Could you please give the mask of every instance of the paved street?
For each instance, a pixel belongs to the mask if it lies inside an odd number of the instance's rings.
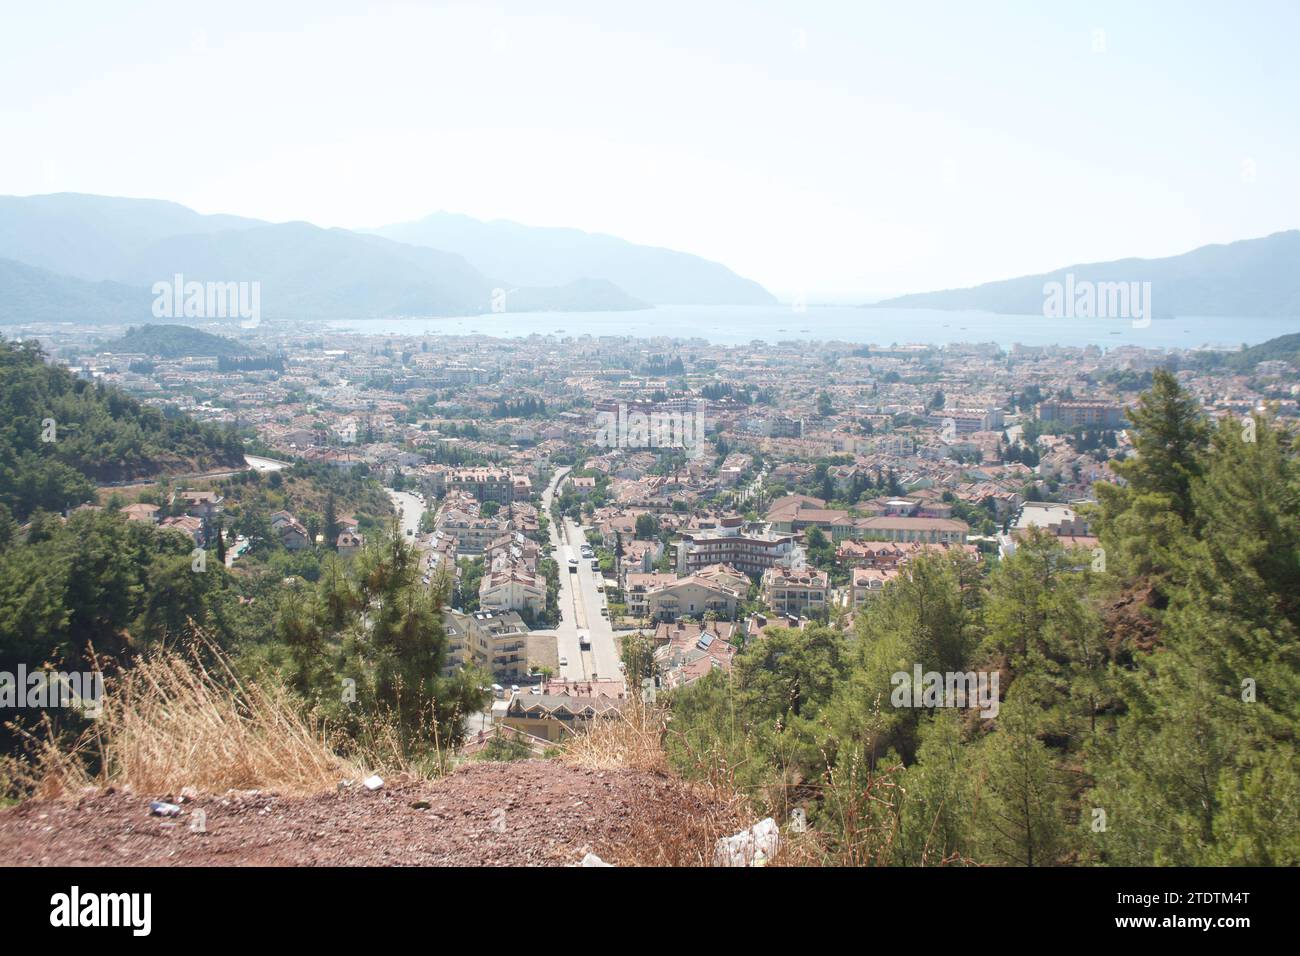
[[[585,539],[585,528],[566,520],[566,530],[575,554],[580,557],[577,575],[561,572],[575,585],[572,589],[575,606],[575,623],[591,635],[591,652],[583,656],[584,677],[617,678],[621,675],[612,626],[608,618],[599,613],[606,604],[604,594],[596,591],[601,579],[600,572],[592,570],[590,559],[582,559],[577,549]]]
[[[385,488],[395,509],[399,514],[403,536],[411,544],[415,544],[415,537],[418,533],[419,522],[424,509],[423,502],[412,493]]]
[[[604,596],[596,590],[600,577],[599,572],[591,571],[590,560],[581,560],[580,548],[585,539],[582,528],[566,518],[562,528],[552,523],[550,533],[555,559],[559,565],[560,591],[558,599],[562,618],[556,632],[558,657],[567,659],[567,665],[560,667],[559,677],[566,680],[603,679],[617,679],[621,676],[612,627],[608,619],[600,614]],[[568,468],[557,473],[543,495],[543,505],[547,515],[558,484],[567,476]],[[571,548],[572,555],[579,558],[579,571],[574,575],[568,571],[566,546]],[[578,631],[585,631],[591,636],[591,651],[580,652]]]
[[[250,469],[260,472],[267,473],[281,470],[290,466],[290,463],[270,458],[259,456],[245,455],[245,460]]]
[[[242,535],[238,535],[232,542],[228,543],[225,564],[226,568],[233,568],[234,562],[246,552],[249,548],[251,543]]]
[[[764,487],[764,480],[768,467],[764,465],[752,482],[739,491],[736,498],[736,505],[741,508],[752,503],[756,506],[761,503]]]
[[[612,627],[608,619],[599,612],[605,604],[604,595],[596,589],[602,576],[592,569],[590,559],[581,560],[580,549],[585,539],[582,527],[567,519],[559,528],[552,522],[550,532],[553,555],[559,566],[560,592],[558,598],[561,620],[555,632],[539,630],[539,634],[555,633],[557,644],[557,655],[568,663],[560,667],[557,676],[565,680],[618,679],[622,676]],[[386,489],[400,519],[403,534],[406,540],[414,542],[423,505],[414,494]],[[543,493],[543,510],[547,515],[558,485],[568,475],[568,469],[560,469]],[[591,650],[583,652],[579,647],[579,631],[584,631],[591,636]],[[568,569],[568,555],[580,557],[578,573],[572,575]],[[408,529],[412,531],[412,536],[405,536]]]

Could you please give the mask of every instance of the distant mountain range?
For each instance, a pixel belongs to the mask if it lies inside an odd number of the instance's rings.
[[[263,224],[255,220],[223,215],[205,216],[176,203],[147,199],[131,199],[68,193],[22,197],[0,196],[0,258],[6,258],[89,281],[122,280],[134,257],[147,246],[174,236],[248,228]]]
[[[1264,317],[1300,317],[1300,231],[1292,230],[1261,238],[1201,247],[1178,256],[1156,259],[1128,259],[1063,267],[1054,272],[992,282],[970,288],[912,294],[874,303],[872,307],[925,308],[947,310],[979,310],[1002,314],[1043,315],[1046,283],[1066,283],[1067,275],[1073,275],[1073,288],[1084,282],[1150,282],[1154,318],[1181,316]]]
[[[273,223],[227,215],[203,215],[173,202],[68,194],[0,198],[0,324],[29,321],[138,322],[184,315],[154,315],[152,286],[181,274],[187,282],[260,282],[260,316],[266,319],[334,319],[468,315],[499,311],[622,311],[669,303],[738,304],[775,301],[763,288],[706,259],[569,230],[539,229],[453,217],[461,227],[442,231],[443,246],[427,241],[435,232],[399,226],[367,233],[318,227],[305,222]],[[513,237],[495,259],[486,250],[503,228]],[[411,242],[381,234],[390,230],[411,232]],[[420,223],[443,221],[441,214]],[[575,251],[560,254],[565,243]]]
[[[636,298],[656,304],[767,305],[777,300],[759,284],[739,276],[721,264],[692,255],[667,249],[637,245],[615,237],[572,229],[531,227],[503,220],[484,222],[462,215],[440,212],[420,220],[390,225],[367,231],[400,242],[458,253],[483,273],[501,277],[519,286],[556,286],[591,277],[604,278]]]
[[[28,322],[60,322],[64,321],[110,323],[132,316],[143,318],[150,316],[151,300],[148,290],[107,281],[94,282],[57,273],[10,259],[0,258],[0,325]]]

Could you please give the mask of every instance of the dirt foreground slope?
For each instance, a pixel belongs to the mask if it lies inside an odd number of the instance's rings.
[[[682,855],[706,854],[726,823],[711,823],[714,814],[706,799],[672,777],[640,771],[579,769],[554,761],[531,760],[506,763],[475,763],[437,781],[390,782],[374,793],[359,786],[311,797],[283,797],[254,791],[207,795],[184,801],[182,816],[169,819],[150,815],[149,800],[176,795],[97,792],[72,801],[31,801],[0,811],[0,855],[19,865],[335,866],[418,865],[573,865],[590,851],[613,863],[686,862]],[[664,851],[654,846],[665,833],[683,845]],[[205,813],[206,832],[193,832],[196,809]]]

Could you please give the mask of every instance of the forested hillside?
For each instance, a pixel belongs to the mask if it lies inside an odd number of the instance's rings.
[[[1300,366],[1300,332],[1271,339],[1257,345],[1243,349],[1239,352],[1225,355],[1218,353],[1211,353],[1233,369],[1244,372],[1253,372],[1259,363],[1267,361],[1283,361]]]
[[[243,443],[236,433],[196,422],[184,416],[171,417],[156,408],[146,406],[116,389],[76,378],[64,367],[47,364],[37,343],[0,340],[0,504],[20,521],[37,508],[58,512],[91,499],[96,484],[150,477],[169,472],[192,472],[223,467],[243,467]]]
[[[1261,417],[1211,425],[1171,375],[1161,370],[1133,413],[1137,455],[1119,466],[1126,486],[1099,485],[1100,553],[1068,554],[1054,537],[1031,537],[986,577],[960,558],[919,560],[860,616],[851,638],[829,628],[779,631],[744,648],[731,675],[718,672],[673,695],[669,749],[683,773],[727,782],[781,815],[800,810],[827,839],[832,857],[844,863],[933,864],[1300,865],[1300,632],[1300,479],[1293,437]],[[921,671],[996,673],[1002,698],[994,716],[972,708],[896,707],[892,675]]]
[[[38,511],[25,538],[10,527],[0,532],[0,669],[11,671],[19,661],[87,666],[92,648],[96,658],[110,666],[127,661],[132,654],[154,644],[185,637],[198,627],[223,644],[233,638],[236,631],[252,629],[244,608],[239,606],[228,575],[216,567],[193,573],[193,541],[184,533],[158,529],[145,522],[129,521],[116,512],[84,510],[63,522],[58,516]]]
[[[95,497],[97,481],[157,474],[159,481],[132,494],[164,519],[185,512],[168,474],[243,465],[241,437],[142,405],[121,392],[75,378],[65,368],[47,365],[37,344],[4,342],[0,361],[0,672],[14,673],[20,665],[103,670],[110,680],[129,679],[143,661],[186,647],[200,660],[221,659],[224,674],[264,675],[277,688],[283,673],[303,695],[289,704],[305,717],[311,704],[330,710],[335,726],[347,732],[336,744],[344,753],[361,746],[381,746],[415,760],[457,741],[463,729],[459,715],[481,700],[482,674],[441,677],[445,648],[440,593],[422,586],[415,552],[388,523],[392,507],[377,481],[362,468],[348,473],[306,463],[267,476],[245,469],[231,477],[185,484],[212,487],[222,495],[225,513],[203,523],[204,549],[188,534],[124,515],[129,492],[113,493],[101,508],[75,508]],[[76,713],[45,707],[0,725],[0,795],[28,792],[31,783],[18,756],[38,733],[51,745],[69,747],[70,765],[110,773],[114,758],[83,754],[76,739],[93,728]],[[270,521],[271,513],[288,508],[333,539],[345,512],[354,516],[370,541],[362,554],[344,563],[327,545],[288,552]],[[359,707],[338,707],[339,666],[357,682]],[[224,555],[240,542],[239,566],[227,567]]]
[[[260,355],[260,351],[229,337],[209,333],[187,326],[172,324],[146,324],[138,327],[131,327],[123,336],[105,344],[105,349],[117,352],[137,352],[166,359],[172,359],[189,356],[246,357]]]

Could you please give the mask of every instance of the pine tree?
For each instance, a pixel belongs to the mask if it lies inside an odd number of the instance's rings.
[[[1097,781],[1088,799],[1107,811],[1109,824],[1098,840],[1103,861],[1124,864],[1205,865],[1223,864],[1300,865],[1300,816],[1295,799],[1300,787],[1294,744],[1300,720],[1300,624],[1297,601],[1300,580],[1300,477],[1290,444],[1262,417],[1249,429],[1231,420],[1216,429],[1211,450],[1190,488],[1195,522],[1204,532],[1176,551],[1169,579],[1169,607],[1162,620],[1164,652],[1142,659],[1140,670],[1122,678],[1124,712],[1112,734],[1101,737],[1089,755],[1089,769]]]
[[[324,514],[324,534],[326,547],[331,550],[337,550],[337,539],[340,532],[338,524],[334,492],[330,492],[327,497]]]
[[[1129,414],[1136,437],[1134,443],[1137,456],[1117,465],[1115,471],[1127,480],[1136,494],[1156,494],[1166,497],[1173,512],[1192,528],[1194,511],[1191,495],[1192,481],[1201,474],[1203,456],[1208,443],[1209,432],[1195,398],[1185,391],[1171,372],[1160,368],[1154,373],[1151,391],[1143,393],[1137,405]]]
[[[956,856],[969,857],[970,818],[974,805],[968,754],[962,742],[961,720],[957,711],[944,708],[935,711],[932,718],[923,721],[916,763],[906,771],[902,781],[903,797],[901,808],[895,863],[903,865],[934,865]]]
[[[982,742],[974,758],[982,769],[982,785],[976,799],[979,808],[974,818],[976,857],[979,862],[1029,867],[1054,865],[1062,861],[1072,845],[1065,815],[1069,788],[1052,752],[1040,741],[1037,706],[1012,694],[1001,706],[996,730]]]
[[[830,719],[842,750],[859,754],[870,764],[891,750],[910,760],[917,750],[916,733],[923,712],[918,708],[898,708],[890,705],[894,674],[901,672],[911,675],[918,664],[923,672],[963,671],[978,641],[975,607],[962,588],[962,558],[925,556],[913,560],[857,620],[857,637],[849,649],[851,664],[847,680],[836,686]]]
[[[402,760],[444,751],[462,740],[466,716],[486,703],[487,675],[470,668],[446,678],[443,674],[448,639],[441,619],[447,592],[445,581],[427,589],[420,581],[418,556],[395,527],[376,537],[351,562],[327,557],[312,601],[291,588],[282,600],[277,618],[277,633],[289,648],[294,664],[294,684],[322,704],[355,734],[378,733],[400,747]],[[343,701],[339,690],[344,679],[355,692],[355,700]]]

